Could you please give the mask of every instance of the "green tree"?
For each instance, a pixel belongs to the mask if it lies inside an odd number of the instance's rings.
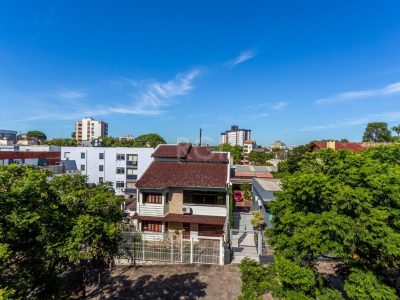
[[[66,139],[58,138],[57,139],[53,139],[45,141],[46,146],[47,145],[60,146],[76,146],[77,144],[75,139],[65,138]]]
[[[396,132],[398,137],[400,136],[400,124],[398,125],[396,125],[391,128],[392,130],[392,131]]]
[[[257,210],[251,212],[252,215],[252,219],[251,217],[250,221],[254,228],[258,230],[264,222],[264,216],[262,212]]]
[[[363,136],[363,141],[366,142],[390,142],[392,139],[391,133],[389,129],[388,128],[388,124],[383,122],[376,122],[372,123],[368,123]]]
[[[359,299],[394,300],[398,299],[395,290],[382,283],[371,271],[362,270],[358,269],[353,269],[351,273],[345,282],[344,289],[348,296],[352,299]]]
[[[291,174],[297,171],[300,167],[300,163],[304,156],[309,150],[309,144],[305,144],[307,145],[302,145],[294,148],[288,152],[288,156],[287,159],[282,162],[278,164],[278,170],[279,174]]]
[[[348,151],[335,151],[328,149],[312,153],[305,153],[297,164],[297,170],[283,178],[283,190],[277,194],[277,200],[270,204],[270,209],[274,217],[273,227],[268,230],[269,241],[278,253],[293,261],[301,261],[307,265],[314,266],[320,257],[327,256],[343,263],[343,271],[347,272],[355,266],[360,266],[371,271],[376,276],[384,274],[389,270],[399,265],[400,257],[400,145],[395,144],[384,147],[375,147],[360,153],[355,153]],[[368,299],[364,293],[364,298],[360,297],[354,299]]]
[[[27,137],[32,137],[36,138],[41,141],[43,142],[46,141],[47,137],[46,136],[42,131],[34,130],[32,131],[28,131],[26,134]]]
[[[140,135],[134,139],[135,145],[138,147],[150,147],[154,148],[158,146],[160,144],[166,144],[166,141],[159,135],[155,133],[150,133],[148,134]]]
[[[49,174],[31,166],[21,166],[11,165],[0,167],[0,290],[12,295],[12,298],[25,298],[42,299],[59,298],[62,290],[62,277],[78,267],[82,258],[88,259],[92,265],[100,266],[117,254],[120,237],[120,223],[125,214],[119,209],[121,200],[109,185],[87,186],[85,176],[66,176],[55,177],[50,182],[47,178]]]
[[[237,146],[232,146],[228,144],[221,144],[214,149],[217,151],[221,151],[230,152],[230,154],[234,164],[240,164],[243,159],[243,147]]]
[[[251,151],[249,154],[248,159],[252,164],[257,165],[267,165],[266,161],[273,158],[274,155],[272,153],[255,151]]]

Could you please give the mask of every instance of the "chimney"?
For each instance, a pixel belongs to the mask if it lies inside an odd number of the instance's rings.
[[[200,127],[199,138],[199,146],[202,146],[202,130]]]
[[[328,149],[332,149],[334,150],[336,149],[335,145],[337,143],[333,140],[331,141],[327,141],[327,147]]]

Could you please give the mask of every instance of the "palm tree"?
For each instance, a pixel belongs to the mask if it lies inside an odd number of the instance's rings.
[[[400,124],[395,126],[394,126],[390,129],[392,129],[392,131],[396,132],[399,137],[400,135]]]

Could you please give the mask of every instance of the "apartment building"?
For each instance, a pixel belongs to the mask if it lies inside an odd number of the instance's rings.
[[[226,236],[229,215],[228,211],[229,201],[228,189],[229,179],[229,154],[225,152],[212,152],[209,147],[195,146],[190,143],[181,143],[177,145],[159,145],[152,156],[154,160],[136,184],[138,189],[137,212],[134,216],[139,231],[146,233],[146,239],[170,239],[174,236],[180,236],[184,240],[197,240],[203,237],[215,237],[224,240]]]
[[[12,145],[16,143],[17,137],[17,131],[0,129],[0,144],[5,145]]]
[[[108,123],[101,121],[97,121],[90,117],[88,118],[84,118],[76,122],[75,129],[75,138],[79,145],[84,145],[93,143],[93,142],[102,138],[108,135]]]
[[[83,175],[87,176],[87,182],[90,184],[96,184],[104,182],[111,182],[115,190],[117,195],[124,195],[130,198],[136,198],[137,193],[136,186],[136,181],[148,167],[152,160],[151,156],[154,151],[153,148],[106,147],[105,147],[61,147],[61,154],[62,162],[65,166],[67,171],[80,171]]]
[[[226,130],[226,131],[221,133],[221,141],[220,139],[221,144],[228,144],[232,146],[244,146],[244,142],[247,140],[251,140],[251,130],[247,129],[241,129],[236,125],[232,125],[230,130]]]

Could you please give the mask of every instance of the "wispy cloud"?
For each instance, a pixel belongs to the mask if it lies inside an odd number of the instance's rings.
[[[248,49],[248,50],[243,51],[236,57],[227,64],[231,67],[234,67],[251,59],[256,56],[257,53],[256,50],[252,49]]]
[[[368,123],[378,121],[384,120],[386,122],[395,122],[400,121],[400,111],[395,112],[386,112],[374,114],[370,114],[365,116],[346,119],[338,122],[311,126],[298,129],[301,132],[314,131],[347,127],[365,125]]]
[[[400,93],[400,82],[396,82],[379,89],[362,90],[356,91],[350,91],[338,94],[328,98],[319,99],[315,101],[315,104],[331,104],[335,103],[351,101],[363,98],[371,97],[376,96],[385,96]]]
[[[288,104],[287,102],[279,101],[281,102],[274,103],[271,107],[272,110],[279,110],[287,106]]]
[[[44,119],[73,120],[85,116],[103,116],[115,114],[130,114],[135,115],[158,116],[164,114],[164,109],[176,102],[178,97],[185,95],[191,92],[194,88],[193,82],[196,77],[200,75],[200,70],[194,69],[185,73],[179,73],[171,79],[165,82],[161,82],[154,80],[146,80],[136,84],[137,91],[132,97],[132,104],[119,104],[111,106],[101,106],[89,107],[83,104],[79,105],[77,109],[68,111],[68,108],[54,109],[55,113],[51,112],[42,113],[18,120],[22,122],[39,120]],[[59,96],[71,100],[85,97],[84,93],[71,90],[64,90],[59,92]]]
[[[82,98],[86,97],[87,93],[85,91],[81,90],[62,89],[57,92],[57,97],[62,98],[68,100],[73,100]]]

